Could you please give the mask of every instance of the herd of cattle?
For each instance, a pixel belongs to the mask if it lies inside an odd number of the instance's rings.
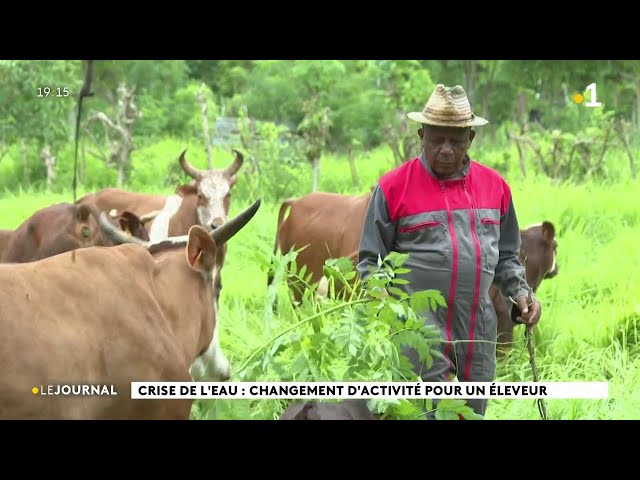
[[[243,162],[242,153],[235,151],[235,158],[226,169],[200,170],[189,164],[183,151],[178,162],[192,181],[166,196],[107,189],[81,197],[77,202],[56,204],[37,211],[14,230],[0,230],[0,365],[0,419],[189,419],[192,400],[132,400],[129,394],[131,381],[228,381],[232,369],[220,346],[216,320],[227,242],[253,218],[260,206],[260,199],[234,218],[228,220],[231,193]],[[352,196],[315,192],[302,198],[283,202],[278,216],[275,248],[282,251],[307,246],[298,256],[297,265],[306,265],[314,283],[322,280],[324,260],[346,256],[355,262],[362,225],[370,195]],[[545,278],[556,275],[554,225],[546,222],[522,231],[521,262],[526,256],[527,279],[535,291]],[[55,384],[115,385],[118,396],[49,396],[30,393],[34,387]],[[495,288],[490,292],[499,318],[500,341],[510,341],[512,325],[507,306]]]

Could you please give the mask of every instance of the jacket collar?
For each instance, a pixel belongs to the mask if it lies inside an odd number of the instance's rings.
[[[470,156],[466,155],[462,168],[458,175],[452,178],[446,180],[442,180],[437,177],[431,168],[430,164],[427,162],[425,154],[423,150],[420,154],[419,158],[421,163],[426,170],[435,180],[440,181],[446,181],[459,180],[468,176],[471,162]]]

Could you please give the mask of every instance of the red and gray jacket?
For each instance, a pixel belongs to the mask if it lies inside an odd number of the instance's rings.
[[[378,255],[383,258],[392,251],[411,254],[405,265],[411,272],[402,276],[411,283],[399,286],[409,293],[427,289],[438,289],[447,301],[447,309],[439,308],[435,315],[430,314],[427,321],[438,326],[446,340],[483,340],[496,341],[497,318],[488,294],[493,281],[505,296],[515,298],[528,292],[524,269],[517,257],[520,246],[520,232],[510,188],[504,179],[495,171],[467,158],[464,170],[458,178],[443,181],[436,178],[423,154],[382,176],[375,188],[369,205],[361,238],[358,272],[363,279],[369,274],[369,267],[377,264]],[[472,342],[460,343],[454,352],[448,343],[443,351],[451,369],[461,380],[493,381],[495,365],[495,344]]]

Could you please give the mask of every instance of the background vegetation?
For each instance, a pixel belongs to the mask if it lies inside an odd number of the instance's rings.
[[[302,309],[292,309],[284,288],[284,259],[271,257],[279,201],[318,190],[357,194],[367,191],[382,173],[419,153],[416,126],[406,121],[406,112],[421,109],[436,83],[463,84],[476,112],[492,122],[478,131],[470,156],[502,173],[512,185],[521,225],[553,220],[559,236],[559,277],[543,283],[538,295],[543,305],[543,320],[536,332],[537,359],[543,380],[610,381],[609,400],[559,400],[548,402],[551,418],[640,418],[640,376],[637,337],[640,314],[639,193],[635,164],[640,98],[640,62],[622,61],[554,61],[461,61],[95,61],[94,96],[84,99],[78,174],[78,195],[113,185],[138,191],[171,193],[176,185],[187,180],[177,165],[178,154],[187,147],[187,158],[197,166],[225,167],[232,160],[231,148],[241,149],[247,160],[233,195],[233,214],[259,196],[265,202],[253,222],[230,243],[221,302],[221,341],[236,368],[236,379],[259,380],[289,379],[316,380],[341,378],[346,373],[372,379],[400,378],[407,373],[395,353],[393,312],[400,308],[360,297],[316,303],[311,297]],[[83,76],[81,61],[0,61],[0,228],[15,228],[37,209],[58,201],[72,201],[75,107]],[[199,402],[194,409],[194,418],[277,418],[284,401]],[[499,368],[499,380],[531,380],[527,351],[517,330],[518,343]],[[492,401],[487,418],[540,418],[533,401]],[[377,406],[392,417],[413,418],[420,412],[403,402]],[[280,270],[280,281],[274,290],[266,289],[266,270],[271,266]],[[587,86],[595,83],[599,108],[585,106],[593,97]],[[362,321],[371,311],[378,308],[378,322]],[[38,88],[50,87],[50,96],[38,97]],[[573,100],[577,92],[585,97],[581,104]],[[424,297],[410,304],[423,308]],[[358,356],[367,361],[349,363]],[[344,339],[345,325],[352,333]]]

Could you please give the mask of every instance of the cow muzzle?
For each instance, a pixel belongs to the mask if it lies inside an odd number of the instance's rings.
[[[194,381],[228,381],[231,377],[231,368],[230,363],[226,357],[219,343],[218,334],[216,329],[212,340],[206,351],[197,357],[190,369],[190,373]]]
[[[227,362],[223,364],[213,364],[199,357],[193,364],[190,369],[190,374],[194,381],[204,381],[221,382],[230,380],[231,376],[231,371],[230,364]]]
[[[557,276],[558,274],[559,268],[557,263],[556,263],[554,268],[546,274],[544,278],[547,279],[551,279]]]
[[[225,220],[222,218],[218,217],[213,220],[209,226],[209,227],[212,231],[215,230],[220,227],[225,223]]]

